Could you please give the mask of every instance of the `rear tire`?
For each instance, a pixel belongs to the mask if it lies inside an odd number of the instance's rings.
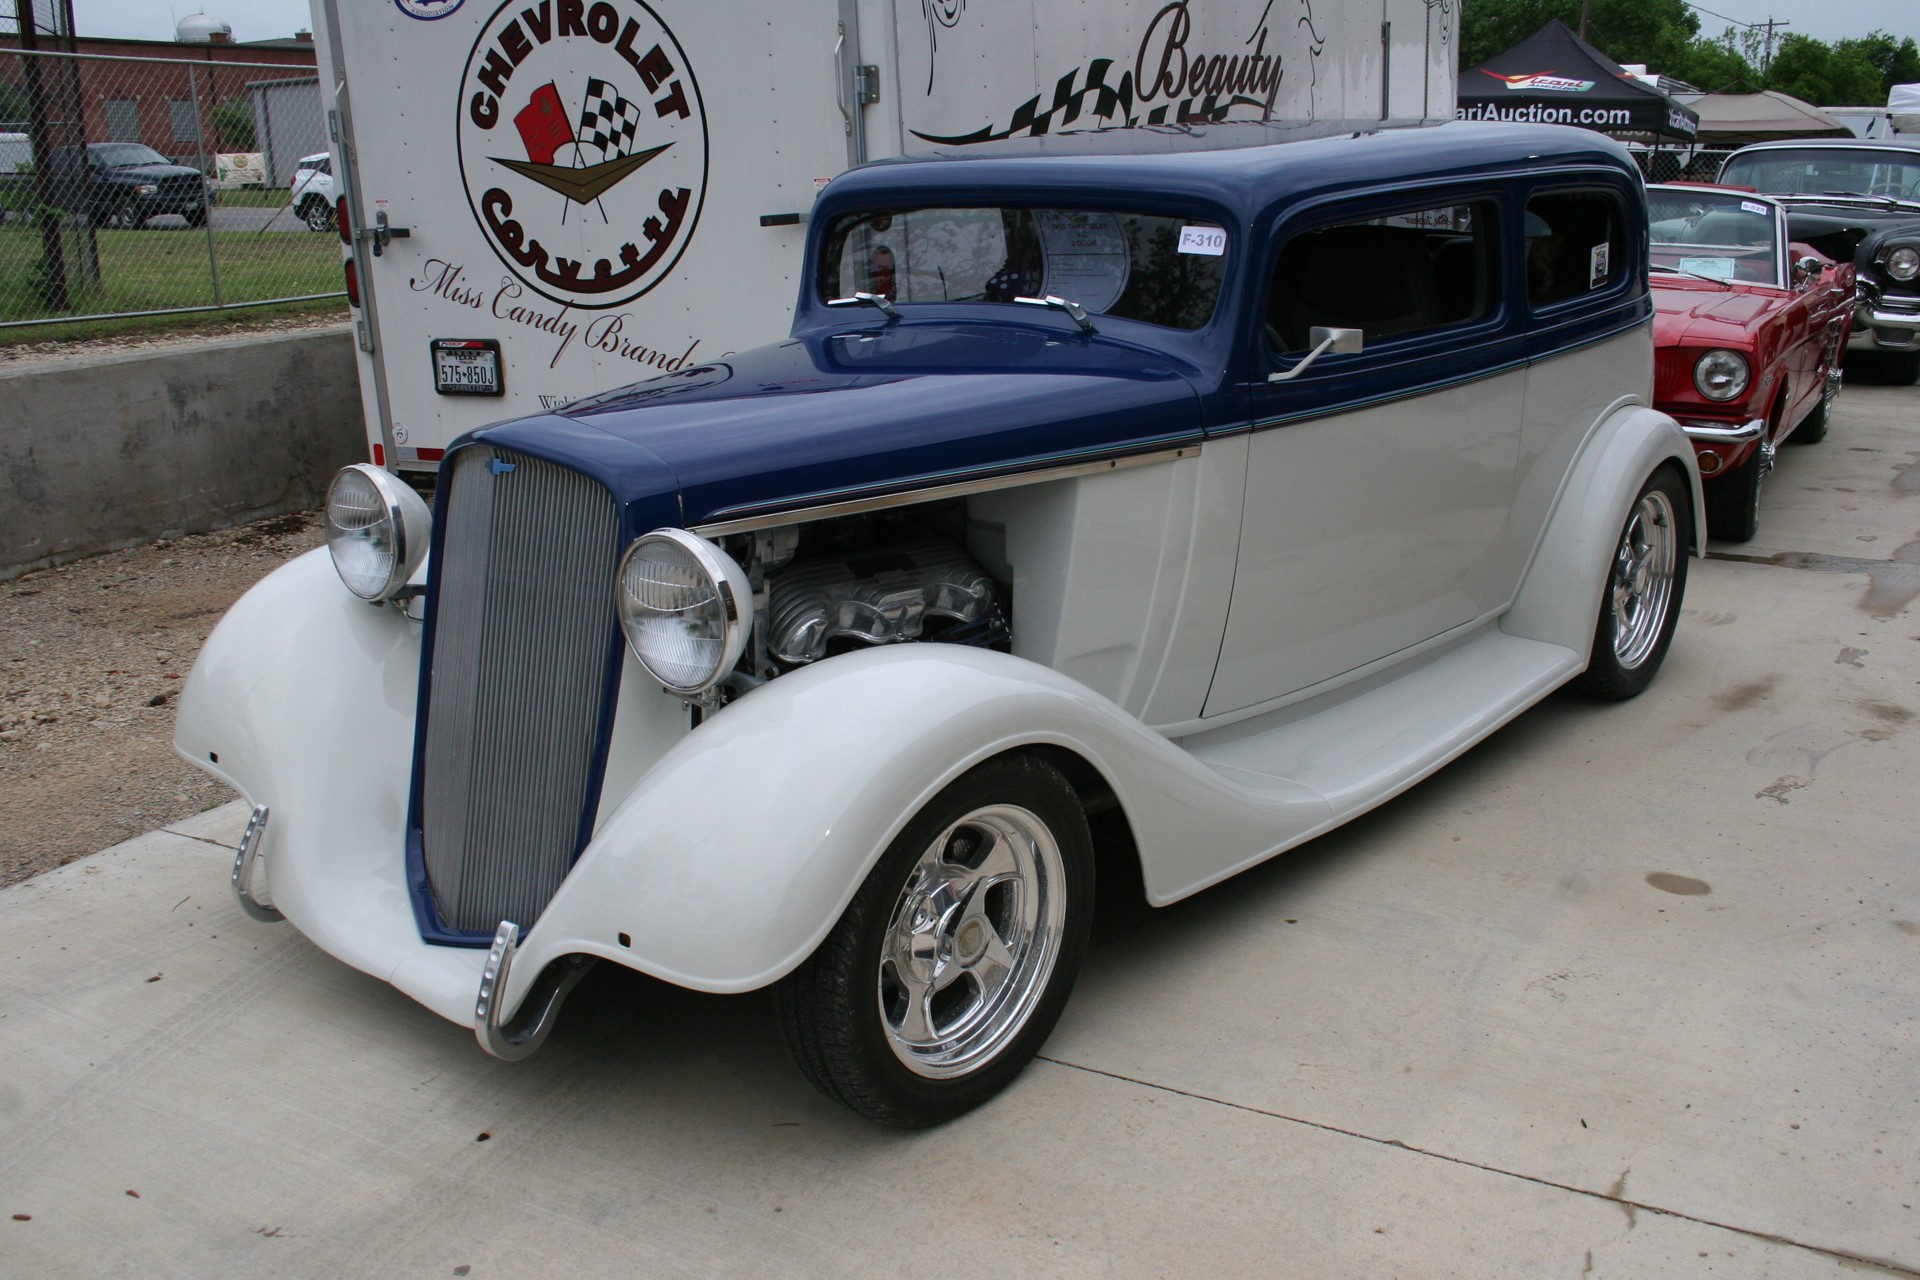
[[[1037,755],[1016,752],[990,760],[956,780],[924,807],[892,842],[814,955],[773,989],[776,1014],[797,1066],[821,1092],[871,1119],[901,1127],[926,1127],[953,1118],[983,1103],[1010,1084],[1049,1036],[1068,998],[1085,948],[1094,891],[1092,846],[1087,822],[1067,778]]]
[[[1690,504],[1687,487],[1676,471],[1664,465],[1650,476],[1634,501],[1613,551],[1607,584],[1602,597],[1589,664],[1572,685],[1577,691],[1606,700],[1624,700],[1638,695],[1652,682],[1670,646],[1681,608],[1692,539]]]

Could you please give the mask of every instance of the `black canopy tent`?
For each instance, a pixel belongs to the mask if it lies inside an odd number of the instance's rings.
[[[1612,135],[1648,140],[1667,139],[1690,143],[1697,139],[1698,115],[1659,90],[1635,78],[1555,18],[1513,47],[1460,74],[1456,115],[1462,119],[1521,121],[1568,124]]]

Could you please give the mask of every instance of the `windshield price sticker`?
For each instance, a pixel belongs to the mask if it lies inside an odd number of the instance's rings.
[[[1765,216],[1770,212],[1769,207],[1761,203],[1750,201],[1743,201],[1740,206],[1744,211]]]
[[[1177,251],[1182,254],[1193,254],[1209,256],[1223,256],[1226,249],[1226,234],[1223,228],[1189,225],[1181,228]]]
[[[490,339],[437,339],[431,343],[435,390],[440,395],[502,396],[504,392],[501,370],[499,341]]]

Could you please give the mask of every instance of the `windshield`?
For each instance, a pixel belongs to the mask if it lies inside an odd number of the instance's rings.
[[[1736,193],[1690,188],[1648,188],[1652,265],[1656,271],[1663,269],[1724,281],[1730,280],[1783,287],[1785,283],[1785,257],[1776,216],[1777,206]]]
[[[118,143],[95,145],[89,149],[90,158],[95,165],[107,169],[152,165],[163,165],[172,163],[152,148],[141,144]]]
[[[1217,224],[1179,217],[1052,208],[922,208],[889,213],[845,215],[828,232],[817,285],[826,302],[869,292],[901,306],[933,302],[1003,302],[1054,295],[1077,304],[1091,315],[1109,315],[1187,331],[1202,327],[1211,318],[1221,285],[1227,234]]]
[[[1751,186],[1767,194],[1843,194],[1881,196],[1920,201],[1920,153],[1872,147],[1811,147],[1763,151],[1733,158],[1720,175],[1723,183]]]

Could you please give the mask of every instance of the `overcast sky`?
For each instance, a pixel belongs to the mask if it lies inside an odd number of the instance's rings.
[[[176,19],[200,12],[231,25],[236,41],[286,37],[313,24],[306,0],[72,0],[79,35],[171,40]],[[1704,33],[1718,36],[1730,20],[1755,24],[1774,19],[1788,23],[1784,30],[1829,41],[1884,30],[1899,37],[1920,36],[1920,3],[1915,0],[1709,0],[1705,10],[1698,5]]]

